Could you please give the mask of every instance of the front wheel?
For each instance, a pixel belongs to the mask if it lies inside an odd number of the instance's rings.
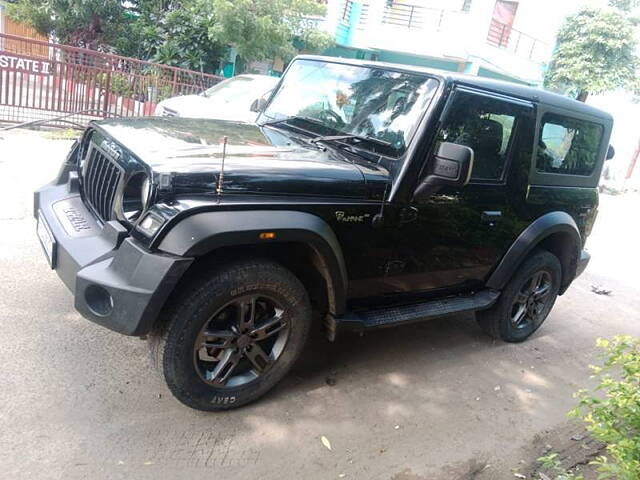
[[[525,340],[541,326],[551,310],[557,297],[560,286],[562,272],[560,263],[557,257],[548,251],[539,250],[530,256],[521,266],[503,291],[497,303],[490,309],[477,312],[478,323],[485,332],[496,339],[501,339],[508,342],[520,342]]]
[[[289,271],[275,262],[263,261],[244,261],[231,264],[183,289],[169,307],[159,330],[149,338],[152,354],[172,393],[179,401],[192,408],[208,411],[229,409],[243,405],[263,395],[284,377],[301,353],[308,335],[311,319],[311,310],[307,293],[299,280]]]

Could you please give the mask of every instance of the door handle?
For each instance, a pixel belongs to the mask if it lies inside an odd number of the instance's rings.
[[[482,223],[487,224],[490,226],[494,226],[502,217],[502,212],[500,211],[483,211],[481,215],[481,219]]]

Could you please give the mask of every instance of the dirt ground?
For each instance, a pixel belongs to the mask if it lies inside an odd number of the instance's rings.
[[[598,222],[588,245],[594,258],[587,271],[558,302],[544,327],[526,343],[514,345],[492,341],[482,334],[470,314],[369,334],[363,337],[345,336],[333,345],[316,335],[294,373],[264,399],[243,409],[221,414],[207,414],[190,410],[176,402],[148,363],[145,342],[113,333],[82,319],[72,308],[72,297],[48,266],[36,239],[31,211],[32,189],[52,178],[71,143],[36,133],[0,133],[0,270],[0,462],[3,479],[133,478],[138,479],[316,479],[471,480],[514,479],[516,473],[532,479],[533,460],[551,449],[571,459],[587,458],[598,447],[587,439],[571,440],[582,428],[568,421],[565,413],[574,406],[573,391],[590,385],[588,365],[598,362],[595,339],[623,333],[640,335],[639,233],[640,196],[602,196]],[[592,285],[611,290],[610,296],[593,293]],[[331,451],[321,441],[324,436],[330,444]]]

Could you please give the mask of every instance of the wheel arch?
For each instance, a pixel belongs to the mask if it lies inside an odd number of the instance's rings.
[[[486,285],[490,288],[502,290],[522,263],[534,249],[541,248],[553,253],[559,260],[562,267],[562,279],[560,289],[560,294],[564,293],[575,277],[582,244],[580,232],[573,218],[567,212],[557,211],[543,215],[530,224],[517,238],[500,261],[488,280]]]
[[[341,315],[346,309],[347,272],[341,247],[331,227],[319,217],[310,213],[294,211],[219,211],[197,213],[186,218],[178,223],[167,233],[158,246],[159,250],[171,254],[197,258],[192,268],[196,269],[204,265],[248,255],[273,259],[281,263],[299,277],[316,303],[327,303],[323,305],[330,314]],[[266,237],[260,234],[273,234]]]

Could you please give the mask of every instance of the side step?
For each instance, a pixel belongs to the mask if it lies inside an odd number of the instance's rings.
[[[491,307],[498,299],[500,292],[494,290],[486,289],[470,295],[450,297],[417,304],[383,308],[355,313],[351,312],[337,318],[330,317],[327,323],[329,340],[335,338],[336,331],[347,330],[362,332],[368,330],[396,326],[459,313],[481,310]]]

